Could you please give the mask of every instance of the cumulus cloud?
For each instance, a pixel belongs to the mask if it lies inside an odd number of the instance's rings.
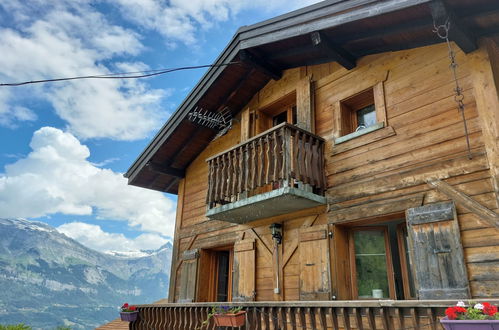
[[[169,1],[155,0],[114,0],[109,3],[117,5],[123,13],[123,17],[139,25],[148,29],[155,30],[164,36],[167,40],[171,40],[189,45],[195,44],[197,40],[197,32],[208,29],[218,22],[223,22],[235,17],[241,11],[247,9],[256,9],[268,12],[287,12],[319,1],[317,0],[300,1],[298,0],[276,0],[272,1],[262,0],[255,0],[251,1],[243,0],[173,0]]]
[[[83,1],[56,1],[48,3],[8,1],[0,4],[0,20],[3,8],[4,13],[11,11],[14,21],[8,28],[0,26],[0,52],[2,56],[0,63],[0,82],[11,82],[36,80],[49,78],[107,74],[118,69],[120,65],[102,64],[115,62],[117,58],[137,56],[144,48],[137,33],[129,29],[108,22],[105,16]],[[33,109],[17,106],[29,98],[36,97],[49,102],[59,117],[66,121],[68,130],[80,138],[109,138],[117,140],[134,140],[144,138],[163,123],[167,115],[160,105],[162,100],[169,95],[170,91],[158,89],[151,89],[144,81],[118,80],[77,80],[46,85],[26,86],[21,89],[5,89],[0,92],[0,125],[11,127],[20,122],[37,120]],[[126,66],[149,69],[143,62],[129,61]]]
[[[70,222],[57,227],[58,231],[76,240],[86,246],[101,252],[119,251],[123,252],[145,250],[152,250],[157,249],[166,243],[168,240],[160,235],[150,233],[142,234],[133,239],[128,238],[119,233],[111,233],[103,231],[100,226],[79,222]]]
[[[0,174],[0,217],[39,217],[57,213],[72,215],[93,215],[100,219],[104,219],[124,221],[130,226],[146,232],[155,233],[172,237],[175,214],[175,204],[161,193],[127,185],[127,180],[119,173],[97,167],[87,160],[90,154],[89,149],[71,134],[52,127],[43,127],[34,133],[30,146],[32,150],[26,157],[6,166],[4,174]]]

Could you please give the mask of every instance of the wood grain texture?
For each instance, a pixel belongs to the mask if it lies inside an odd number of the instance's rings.
[[[427,183],[432,187],[443,193],[456,202],[464,207],[468,210],[476,215],[488,225],[497,229],[499,229],[499,215],[481,204],[473,199],[462,192],[454,188],[448,184],[444,181],[438,180],[431,180]]]
[[[411,263],[414,267],[419,299],[461,299],[470,295],[465,264],[455,209],[454,203],[438,203],[409,209],[406,213],[409,238]]]

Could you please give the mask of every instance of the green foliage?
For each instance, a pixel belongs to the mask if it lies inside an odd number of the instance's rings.
[[[13,325],[0,325],[0,330],[29,330],[33,329],[31,327],[24,324],[25,323],[19,323],[21,324]]]
[[[469,320],[483,320],[487,319],[487,315],[484,315],[482,311],[474,308],[471,306],[467,308],[467,310],[466,314],[459,317],[458,318],[458,319]]]

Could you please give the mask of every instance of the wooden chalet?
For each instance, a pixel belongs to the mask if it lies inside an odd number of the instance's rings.
[[[499,301],[499,38],[499,0],[328,0],[260,23],[240,28],[214,63],[127,172],[128,184],[179,195],[168,304],[139,306],[140,320],[130,325],[135,329],[195,329],[215,303],[242,305],[248,312],[247,329],[329,328],[334,329],[436,329],[443,309],[461,299]]]

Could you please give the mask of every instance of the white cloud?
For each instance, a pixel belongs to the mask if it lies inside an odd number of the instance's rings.
[[[9,28],[0,28],[0,53],[2,57],[0,64],[0,82],[16,82],[52,78],[107,74],[116,68],[102,63],[114,62],[116,58],[137,56],[144,48],[136,32],[108,22],[103,14],[99,13],[91,6],[82,2],[69,2],[59,1],[43,7],[40,3],[33,2],[24,7],[18,1],[15,5],[0,4],[6,11],[11,9],[19,23]],[[49,101],[60,118],[66,121],[68,130],[80,138],[109,138],[117,140],[132,140],[144,138],[163,123],[167,114],[159,104],[171,91],[150,88],[143,81],[133,80],[100,80],[90,79],[4,89],[0,92],[0,125],[13,127],[16,122],[37,119],[32,110],[13,106],[26,101],[26,96],[38,98]],[[127,66],[144,69],[148,68],[144,63],[130,61]]]
[[[152,250],[157,249],[168,241],[167,239],[156,234],[142,234],[133,239],[128,238],[119,233],[111,233],[103,231],[100,226],[79,222],[72,222],[61,225],[56,229],[86,246],[101,252],[117,251],[122,252],[145,250]]]
[[[71,134],[52,127],[43,127],[34,133],[30,146],[33,150],[26,157],[6,166],[4,174],[0,174],[0,217],[40,217],[60,212],[69,215],[94,215],[100,219],[104,219],[125,221],[128,225],[143,231],[169,236],[173,236],[173,230],[175,214],[175,204],[161,193],[127,185],[127,180],[119,173],[97,167],[87,160],[90,154],[89,149],[83,145]]]
[[[269,13],[277,12],[280,13],[286,12],[318,2],[317,0],[300,1],[298,0],[255,0],[251,1],[243,0],[173,0],[169,1],[157,0],[113,0],[109,3],[118,5],[122,12],[124,18],[148,29],[155,30],[162,35],[169,41],[181,42],[187,45],[192,45],[196,43],[198,37],[197,34],[200,30],[207,30],[217,23],[226,21],[231,18],[235,18],[238,13],[246,9],[257,9]]]

